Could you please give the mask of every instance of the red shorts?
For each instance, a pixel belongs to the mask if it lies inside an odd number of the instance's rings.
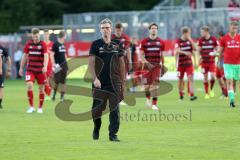
[[[146,79],[145,84],[151,85],[152,84],[154,83],[152,82],[159,82],[159,78],[161,74],[161,67],[159,66],[157,66],[155,67],[149,71],[145,74],[144,75],[143,77]]]
[[[216,70],[216,76],[218,79],[223,78],[224,78],[224,69],[222,67],[221,69],[217,67],[216,68],[215,72]]]
[[[208,65],[204,65],[200,66],[202,67],[202,72],[201,70],[202,74],[207,74],[209,72],[215,73],[216,69],[216,65],[214,64],[210,64]]]
[[[36,78],[38,84],[41,85],[45,84],[46,82],[46,74],[41,73],[43,74],[36,74],[32,72],[28,71],[26,73],[25,81],[28,82],[33,82],[34,84]]]
[[[188,76],[194,75],[193,74],[194,71],[193,66],[189,66],[187,67],[178,67],[178,75],[177,75],[179,79],[183,79],[184,77],[185,72],[187,75]]]

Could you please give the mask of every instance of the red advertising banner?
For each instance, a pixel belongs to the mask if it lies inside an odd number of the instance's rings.
[[[91,44],[91,42],[87,42],[77,41],[78,42],[74,41],[76,42],[68,42],[64,43],[66,44],[67,53],[68,57],[76,57],[87,56],[89,55],[89,51]],[[169,56],[173,56],[173,53],[175,40],[165,40],[165,51],[163,53],[164,55]]]

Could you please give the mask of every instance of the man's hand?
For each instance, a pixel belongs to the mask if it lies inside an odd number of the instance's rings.
[[[192,53],[188,51],[186,51],[185,55],[190,56]]]
[[[95,78],[93,83],[96,88],[101,88],[101,83],[97,77]]]
[[[2,75],[2,69],[0,69],[0,75]]]
[[[47,67],[44,66],[42,70],[43,73],[46,73],[47,71]]]
[[[22,76],[23,76],[23,69],[21,67],[19,70],[19,75]]]
[[[152,63],[146,62],[147,68],[150,70],[154,68],[154,65],[150,64]]]

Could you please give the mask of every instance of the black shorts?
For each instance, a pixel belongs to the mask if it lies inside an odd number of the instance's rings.
[[[54,80],[56,84],[60,84],[58,83],[65,84],[66,83],[66,79],[67,75],[68,67],[67,65],[61,65],[61,67],[62,69],[58,72],[54,74]]]
[[[2,75],[0,75],[0,88],[4,88],[4,81],[5,77],[4,74]]]

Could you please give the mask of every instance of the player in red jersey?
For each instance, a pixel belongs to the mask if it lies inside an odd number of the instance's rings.
[[[49,57],[46,76],[47,77],[47,81],[45,85],[45,91],[46,97],[45,95],[45,100],[50,100],[51,92],[52,89],[49,83],[50,79],[50,77],[51,77],[53,73],[52,72],[52,68],[53,68],[50,54],[51,54],[52,47],[53,43],[54,42],[50,41],[49,36],[50,36],[48,30],[44,30],[44,42],[46,43],[47,47],[48,57]]]
[[[129,36],[123,33],[123,27],[121,23],[117,23],[115,26],[115,30],[113,35],[112,36],[112,40],[118,42],[116,43],[120,43],[124,45],[123,46],[125,50],[125,55],[124,53],[125,58],[126,68],[126,72],[128,72],[132,70],[132,62],[131,51],[130,47],[131,43]]]
[[[158,32],[158,25],[154,23],[153,23],[149,25],[149,37],[143,39],[141,43],[140,54],[143,55],[142,59],[144,63],[147,67],[148,69],[148,73],[144,75],[147,81],[145,87],[145,91],[147,99],[146,102],[146,106],[154,110],[158,110],[157,103],[157,93],[156,88],[159,84],[159,80],[164,63],[164,58],[162,52],[165,48],[165,46],[164,41],[157,36]],[[152,95],[151,94],[149,91],[153,89]],[[151,103],[151,96],[152,96],[152,101]]]
[[[33,103],[33,86],[35,79],[37,80],[39,87],[39,107],[37,112],[39,113],[43,113],[42,106],[43,106],[44,98],[44,86],[46,82],[46,76],[48,61],[48,56],[46,43],[40,40],[39,29],[33,27],[32,32],[32,40],[28,41],[25,46],[24,49],[24,54],[21,61],[21,67],[20,65],[19,75],[23,76],[23,69],[26,63],[27,63],[26,71],[26,76],[27,92],[29,104],[30,105],[28,111],[27,109],[27,113],[33,113],[35,110]]]
[[[132,69],[132,64],[131,51],[130,47],[131,43],[129,36],[124,33],[123,32],[124,29],[122,24],[120,23],[116,23],[115,26],[114,35],[113,33],[111,37],[113,41],[117,43],[122,44],[122,46],[123,46],[125,50],[124,57],[125,64],[126,70],[125,68],[126,73],[124,74],[126,74],[126,78],[130,77],[129,76],[129,74]],[[123,101],[119,104],[122,105],[126,105]]]
[[[216,77],[219,83],[219,85],[222,91],[222,94],[220,98],[223,99],[221,98],[226,98],[228,95],[226,83],[226,79],[224,75],[223,64],[224,63],[223,60],[223,55],[221,54],[222,55],[218,55],[218,61],[216,67]],[[221,41],[221,38],[225,35],[221,32],[219,32],[219,36],[220,36],[218,39],[218,41]]]
[[[197,99],[197,98],[194,94],[194,82],[193,75],[194,69],[192,60],[192,56],[194,56],[194,52],[196,49],[196,47],[191,37],[191,32],[190,28],[186,27],[183,27],[181,30],[182,34],[181,38],[178,39],[175,44],[175,52],[177,68],[179,81],[178,88],[179,88],[180,100],[183,100],[184,96],[184,76],[185,72],[187,74],[188,82],[188,86],[190,94],[190,100],[193,101]]]
[[[224,64],[223,63],[224,72],[227,84],[228,94],[228,96],[230,100],[230,107],[235,107],[235,99],[234,86],[233,84],[235,79],[236,81],[240,80],[240,36],[238,33],[238,29],[239,25],[237,21],[231,21],[231,23],[229,29],[229,33],[228,33],[224,36],[221,39],[219,51],[220,54],[223,54]]]
[[[132,71],[131,78],[132,86],[128,88],[130,92],[136,92],[137,90],[137,86],[140,85],[142,90],[144,90],[144,82],[143,78],[145,73],[146,75],[147,71],[144,70],[144,64],[142,62],[142,55],[140,55],[140,44],[137,39],[136,37],[132,37],[131,45],[131,49],[132,65]]]
[[[218,48],[219,44],[218,39],[213,36],[210,35],[209,27],[207,26],[203,26],[200,31],[201,37],[198,41],[198,51],[200,55],[200,60],[199,64],[201,65],[204,78],[203,82],[205,90],[206,96],[205,94],[205,99],[209,99],[210,97],[214,97],[214,93],[213,89],[216,77],[215,70],[216,70],[215,61],[215,56],[217,52],[216,52]],[[210,93],[209,90],[209,78],[208,76],[210,72]]]

